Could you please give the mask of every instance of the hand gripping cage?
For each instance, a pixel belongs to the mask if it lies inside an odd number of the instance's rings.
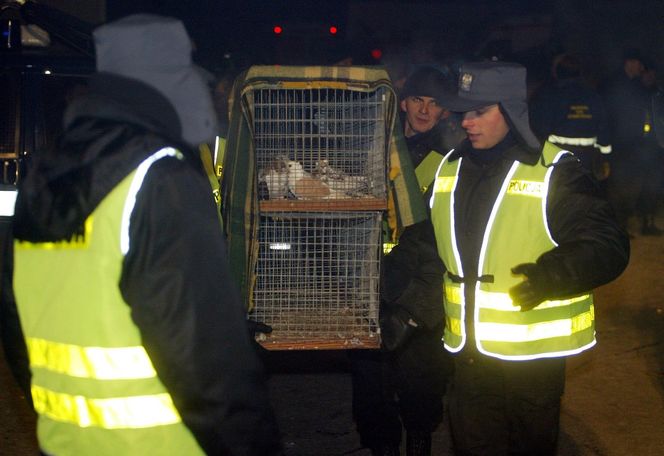
[[[388,152],[396,110],[396,98],[384,70],[353,67],[260,67],[253,67],[236,81],[228,142],[236,146],[227,152],[224,187],[231,200],[241,191],[245,191],[244,226],[238,227],[231,214],[226,214],[232,255],[238,240],[234,232],[242,232],[245,249],[245,285],[250,318],[270,325],[274,331],[258,340],[268,349],[376,348],[379,344],[378,315],[380,258],[384,212],[387,207]]]

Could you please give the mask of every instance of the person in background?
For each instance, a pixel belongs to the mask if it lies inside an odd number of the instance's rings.
[[[582,64],[580,58],[573,54],[563,54],[555,57],[552,71],[553,83],[547,86],[534,97],[530,105],[531,123],[533,131],[540,139],[548,141],[575,154],[585,168],[601,181],[607,178],[609,174],[608,162],[605,157],[611,152],[610,135],[607,115],[602,98],[595,90],[586,83],[582,76]]]
[[[450,422],[455,455],[552,455],[556,454],[561,396],[565,385],[565,359],[595,345],[594,312],[591,290],[616,278],[627,266],[630,242],[615,220],[610,206],[601,196],[597,183],[572,155],[547,142],[542,146],[529,127],[526,97],[526,69],[520,65],[503,62],[463,63],[460,70],[457,96],[445,101],[450,110],[463,113],[462,125],[468,138],[444,157],[436,173],[430,205],[436,249],[445,266],[444,293],[445,320],[444,347],[453,355],[454,372],[448,393]]]
[[[14,222],[15,246],[14,291],[31,371],[31,395],[38,418],[37,431],[41,452],[51,455],[281,455],[278,428],[270,406],[263,369],[252,346],[242,305],[230,275],[225,244],[213,196],[196,148],[214,138],[218,125],[208,89],[191,61],[191,43],[183,24],[177,19],[150,15],[133,15],[99,27],[94,31],[97,71],[90,79],[89,92],[73,101],[64,115],[64,132],[55,149],[37,157],[19,186]],[[28,366],[14,366],[16,372]]]
[[[652,155],[647,143],[649,123],[648,116],[650,108],[650,96],[641,79],[645,69],[643,56],[637,49],[629,49],[624,54],[622,67],[605,85],[602,93],[605,100],[609,116],[609,125],[612,136],[611,174],[607,182],[607,194],[622,227],[627,231],[630,217],[635,214],[638,199],[643,190],[643,172],[647,173],[652,161]]]
[[[658,136],[658,129],[661,129],[661,114],[658,109],[658,103],[661,104],[664,93],[657,83],[657,71],[653,63],[646,60],[644,64],[644,71],[641,76],[641,81],[649,96],[646,119],[644,126],[643,155],[643,166],[640,175],[642,182],[642,187],[636,202],[636,211],[641,223],[641,235],[659,236],[664,233],[656,224],[655,220],[662,201],[662,185],[664,181],[664,146]],[[660,137],[663,132],[659,132]]]
[[[381,337],[383,344],[383,352],[353,352],[353,412],[362,443],[371,449],[374,455],[399,455],[403,425],[406,431],[406,455],[411,456],[431,455],[431,434],[443,420],[443,396],[445,391],[449,366],[441,342],[443,323],[441,308],[442,265],[435,251],[418,249],[420,236],[431,234],[422,225],[431,223],[427,220],[403,229],[402,237],[412,238],[408,245],[417,247],[406,251],[398,243],[383,259],[381,283]],[[400,105],[403,116],[403,131],[418,182],[423,193],[427,193],[443,153],[455,144],[448,143],[456,127],[444,105],[445,95],[454,92],[454,82],[437,69],[425,65],[407,78],[402,91]]]

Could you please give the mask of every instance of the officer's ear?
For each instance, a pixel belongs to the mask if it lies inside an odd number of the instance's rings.
[[[406,104],[406,100],[405,98],[400,101],[400,107],[403,112],[405,112],[407,111]]]

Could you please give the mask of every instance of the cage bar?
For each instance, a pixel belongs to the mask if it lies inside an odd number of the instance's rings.
[[[298,213],[276,213],[263,213],[260,219],[257,279],[254,291],[254,310],[249,317],[273,326],[273,333],[262,341],[263,345],[272,349],[297,348],[375,348],[378,344],[379,261],[382,213],[378,212]]]
[[[325,208],[324,200],[339,209],[339,201],[360,200],[348,208],[352,210],[365,203],[370,208],[377,208],[386,198],[386,128],[385,87],[368,92],[329,88],[284,89],[279,87],[258,89],[251,93],[255,155],[258,177],[259,199],[266,210],[276,210],[284,199],[301,202],[316,202],[316,207]],[[297,203],[293,206],[306,211],[310,206]]]

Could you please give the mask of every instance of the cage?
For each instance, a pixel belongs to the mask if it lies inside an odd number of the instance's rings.
[[[305,208],[313,200],[330,209],[342,207],[366,208],[382,204],[386,194],[385,179],[386,167],[385,154],[386,132],[385,105],[385,87],[369,92],[326,87],[286,88],[282,87],[258,89],[248,98],[253,107],[253,130],[260,199],[265,209],[284,208],[283,200],[304,201]],[[297,207],[291,203],[288,208]]]
[[[225,220],[232,255],[246,260],[236,266],[246,268],[240,275],[251,319],[270,325],[274,331],[258,340],[268,349],[314,349],[377,348],[380,343],[378,324],[379,280],[384,215],[388,205],[388,166],[397,99],[385,70],[359,67],[253,67],[236,82],[231,105],[230,133],[225,162]]]
[[[260,219],[256,286],[254,290],[254,310],[251,317],[272,326],[273,332],[262,340],[265,346],[275,349],[297,345],[301,348],[333,348],[374,346],[377,341],[380,243],[382,214],[378,212],[340,212],[330,214],[318,212],[308,213],[262,213]]]

